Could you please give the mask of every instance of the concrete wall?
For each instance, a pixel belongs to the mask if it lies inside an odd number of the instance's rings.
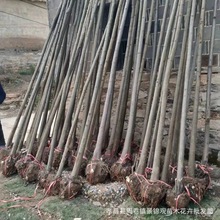
[[[48,23],[48,13],[47,11],[46,2],[32,1],[27,2],[23,1],[15,0],[0,0],[0,49],[13,49],[17,48],[28,49],[36,50],[41,49],[48,35],[49,30]]]
[[[49,13],[49,24],[51,27],[54,18],[57,12],[58,7],[61,1],[62,0],[47,0],[47,5]]]

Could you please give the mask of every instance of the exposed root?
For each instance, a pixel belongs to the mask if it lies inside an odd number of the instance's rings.
[[[103,161],[99,160],[98,161],[96,160],[97,161],[92,161],[87,165],[86,170],[86,177],[87,181],[91,184],[103,183],[106,179],[109,173],[108,167]]]

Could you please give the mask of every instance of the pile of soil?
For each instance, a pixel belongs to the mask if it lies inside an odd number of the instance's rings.
[[[116,207],[123,203],[128,197],[128,191],[125,183],[119,182],[111,182],[103,184],[102,183],[94,185],[89,184],[87,181],[85,181],[82,188],[82,193],[89,201],[98,206],[109,207]]]

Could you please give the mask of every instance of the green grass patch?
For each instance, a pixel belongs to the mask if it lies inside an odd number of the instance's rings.
[[[35,67],[32,65],[31,65],[26,69],[19,70],[19,72],[17,72],[21,75],[25,75],[23,76],[28,75],[33,75],[34,71],[35,71]]]
[[[15,207],[11,208],[9,207],[13,204],[8,204],[8,206],[6,207],[1,207],[0,210],[0,219],[3,220],[38,220],[40,219],[36,214],[32,213],[29,209],[25,208],[20,208],[22,207],[16,208]]]
[[[52,219],[67,220],[72,220],[75,218],[79,218],[83,219],[94,220],[102,219],[108,214],[107,208],[98,207],[94,205],[86,199],[81,196],[79,196],[72,200],[62,200],[58,197],[48,197],[43,199],[43,192],[38,192],[36,197],[30,207],[23,208],[19,207],[11,208],[11,206],[16,205],[30,205],[28,201],[20,201],[5,203],[0,203],[0,220],[8,220],[6,219],[21,220],[23,219],[28,220],[36,220],[40,219],[37,213],[36,209],[34,209],[33,205],[38,204],[41,200],[43,201],[39,208],[42,212],[55,217]],[[159,208],[159,212],[155,213],[154,209],[152,213],[148,212],[147,207],[142,207],[136,203],[129,197],[120,207],[126,209],[127,214],[129,209],[138,210],[138,213],[133,213],[129,218],[141,220],[182,220],[180,219],[189,220],[219,220],[219,215],[220,201],[218,196],[214,196],[208,191],[204,197],[200,204],[203,209],[207,210],[213,208],[214,213],[217,210],[216,214],[212,215],[208,215],[182,214],[172,214],[170,211],[169,213],[165,210],[166,214],[162,214],[162,209],[166,209],[166,205],[161,204]],[[19,177],[13,176],[3,183],[4,189],[10,192],[10,198],[17,197],[29,197],[33,196],[37,184],[32,184],[26,185]],[[190,210],[199,210],[199,206],[191,202],[189,206]],[[117,214],[112,212],[113,219],[123,219]],[[140,213],[142,208],[146,209],[146,213]]]
[[[59,199],[58,197],[52,197],[48,199],[50,200],[45,201],[40,208],[42,210],[45,212],[50,213],[58,217],[58,219],[63,220],[68,220],[76,218],[89,219],[93,220],[102,219],[102,217],[105,213],[105,209],[100,207],[95,206],[87,201],[87,200],[81,197],[76,197],[78,198],[68,201]]]
[[[16,195],[29,197],[32,196],[33,196],[36,186],[35,184],[28,184],[28,185],[18,177],[11,177],[13,178],[9,178],[8,181],[4,183],[4,185],[5,189],[6,189],[12,193]]]
[[[182,209],[182,213],[172,213],[171,209],[165,206],[167,205],[163,204],[160,204],[158,208],[154,209],[145,207],[143,207],[134,202],[131,198],[129,198],[124,202],[122,207],[126,209],[125,213],[130,213],[131,210],[132,214],[132,215],[134,219],[159,220],[182,220],[180,219],[189,220],[213,220],[213,215],[208,215],[207,213],[211,211],[212,207],[214,212],[217,206],[218,206],[219,202],[220,201],[218,197],[214,197],[207,193],[204,197],[200,204],[201,207],[200,207],[196,204],[195,204],[191,201],[189,205],[189,209],[183,210]],[[201,208],[205,210],[206,215],[201,214],[201,209],[199,208]],[[120,213],[120,209],[119,207],[119,211]],[[114,210],[113,208],[112,211]]]

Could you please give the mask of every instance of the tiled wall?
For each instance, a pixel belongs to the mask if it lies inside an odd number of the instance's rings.
[[[207,0],[206,2],[205,23],[204,33],[203,52],[203,66],[207,66],[208,62],[208,57],[210,50],[210,43],[212,26],[213,18],[213,14],[214,4],[215,0]],[[220,67],[220,0],[218,0],[217,12],[216,25],[215,41],[214,48],[213,66],[218,67]],[[183,20],[179,42],[173,66],[177,68],[179,63],[181,50],[181,42],[184,30],[184,18]],[[162,22],[161,18],[162,20],[165,4],[165,0],[159,0],[159,6],[158,15],[159,19],[158,30],[158,35],[157,40],[159,37],[160,25]],[[152,42],[153,41],[149,42],[149,47],[147,57],[147,61],[146,65],[149,69],[151,68],[152,54]],[[197,16],[195,23],[194,46],[195,44],[197,29],[196,25],[197,26],[199,19],[198,13]],[[187,0],[186,1],[186,3],[184,7],[184,14],[186,14],[187,6]],[[149,5],[148,12],[150,9],[150,5],[151,1],[149,1]],[[151,35],[151,39],[153,39],[153,32]]]

